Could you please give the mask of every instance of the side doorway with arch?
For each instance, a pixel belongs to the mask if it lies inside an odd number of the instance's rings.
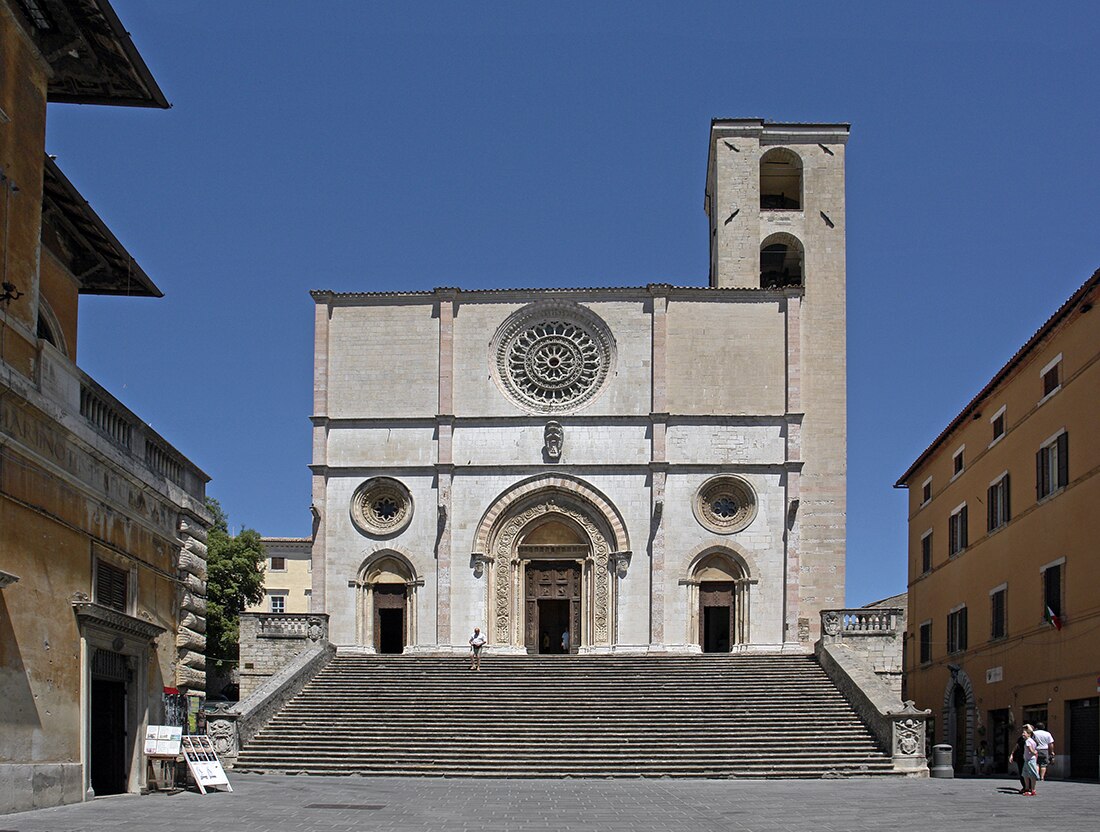
[[[359,589],[358,618],[359,643],[377,654],[400,654],[416,643],[416,590],[420,583],[408,558],[398,552],[386,551],[368,558],[360,570],[356,584]]]
[[[737,645],[747,643],[749,637],[748,628],[749,580],[746,566],[731,552],[719,550],[707,553],[696,559],[687,582],[692,591],[692,631],[689,635],[689,643],[698,644],[703,653],[730,653]]]

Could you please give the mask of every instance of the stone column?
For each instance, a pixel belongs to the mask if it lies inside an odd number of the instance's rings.
[[[453,474],[453,461],[452,454],[454,365],[453,356],[453,320],[456,301],[456,290],[448,288],[437,288],[439,325],[437,447],[437,505],[438,521],[436,555],[436,645],[448,646],[452,643],[451,622],[451,591],[453,562],[451,511],[451,489]]]
[[[315,311],[314,383],[313,415],[311,419],[313,426],[312,480],[311,507],[313,514],[313,537],[311,549],[312,564],[310,610],[316,613],[327,613],[327,593],[326,580],[327,572],[325,522],[327,487],[327,447],[328,429],[327,425],[329,322],[331,307],[327,299],[323,302],[317,301]]]
[[[786,292],[784,305],[786,329],[786,436],[785,459],[786,487],[786,508],[784,520],[785,562],[785,591],[782,641],[789,649],[802,650],[809,643],[809,622],[800,618],[801,579],[799,510],[801,501],[801,430],[802,424],[801,377],[801,297],[798,290],[791,289]]]
[[[650,645],[662,650],[665,642],[665,538],[663,522],[664,495],[667,472],[666,429],[668,417],[667,384],[667,311],[669,286],[664,284],[649,285],[652,300],[651,455],[650,467],[651,491],[650,568]]]
[[[195,515],[181,514],[178,520],[178,533],[181,545],[178,561],[181,584],[179,622],[176,634],[177,660],[175,685],[182,691],[206,691],[206,624],[207,528]]]

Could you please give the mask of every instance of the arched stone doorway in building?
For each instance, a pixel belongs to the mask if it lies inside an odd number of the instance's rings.
[[[747,565],[738,553],[722,548],[712,548],[695,557],[690,566],[689,578],[681,582],[688,586],[690,594],[689,605],[691,612],[689,624],[688,643],[698,645],[703,653],[728,653],[749,641],[749,589],[752,584]]]
[[[943,703],[943,715],[944,735],[942,741],[952,745],[953,752],[953,768],[957,774],[974,773],[974,760],[976,721],[977,711],[974,693],[969,675],[956,665],[949,665],[951,676],[946,686]]]
[[[599,652],[609,650],[616,640],[618,582],[625,578],[630,555],[624,524],[616,509],[602,494],[581,480],[565,475],[533,477],[512,487],[493,502],[479,524],[473,561],[476,576],[485,578],[489,637],[494,647],[532,653]]]
[[[359,644],[374,652],[386,654],[400,654],[416,642],[416,590],[424,581],[418,580],[408,557],[396,551],[383,551],[374,554],[365,561],[359,572],[356,585],[359,596],[357,606],[357,627]]]

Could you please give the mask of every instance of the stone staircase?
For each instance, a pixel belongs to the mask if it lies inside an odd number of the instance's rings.
[[[488,656],[480,672],[471,672],[464,657],[338,655],[240,751],[237,770],[321,774],[495,777],[609,777],[782,778],[894,774],[893,764],[813,658],[797,656]]]

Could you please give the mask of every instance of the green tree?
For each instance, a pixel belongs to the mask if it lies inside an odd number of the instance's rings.
[[[265,553],[259,533],[253,529],[242,528],[237,535],[230,534],[227,516],[217,500],[207,497],[206,505],[214,520],[207,542],[208,593],[207,604],[207,657],[219,668],[237,661],[239,654],[239,614],[247,605],[258,603],[264,596],[264,575]]]

